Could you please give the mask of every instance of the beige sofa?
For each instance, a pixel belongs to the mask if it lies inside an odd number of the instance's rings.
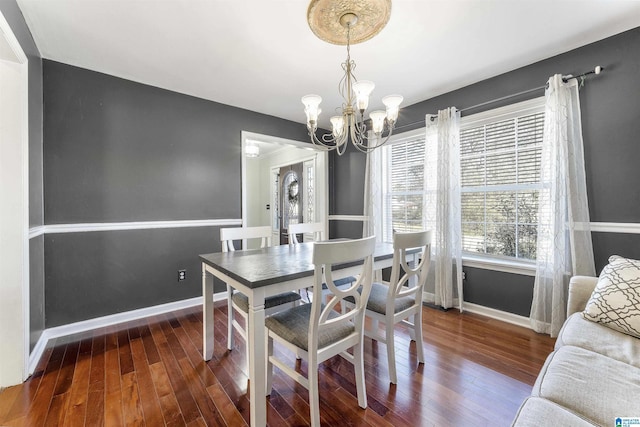
[[[512,425],[520,427],[563,426],[616,426],[616,417],[640,417],[640,339],[613,330],[600,324],[585,319],[582,313],[598,281],[597,277],[575,276],[570,282],[567,319],[560,332],[553,352],[549,355],[536,380],[531,395],[522,404]]]

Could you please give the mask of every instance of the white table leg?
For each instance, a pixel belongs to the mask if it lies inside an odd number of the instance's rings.
[[[214,317],[213,294],[213,280],[207,283],[206,276],[206,268],[204,262],[202,265],[202,278],[203,300],[203,357],[205,361],[211,360],[213,356],[214,344]]]
[[[266,426],[266,401],[265,397],[266,387],[266,354],[265,339],[266,331],[265,324],[264,295],[258,290],[250,299],[250,304],[248,316],[249,327],[248,333],[249,349],[250,349],[249,360],[250,394],[249,398],[250,402],[250,425],[253,427]]]

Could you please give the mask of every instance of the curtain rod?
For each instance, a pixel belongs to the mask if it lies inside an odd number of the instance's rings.
[[[464,108],[458,111],[462,112],[505,100],[547,88],[547,83],[545,85],[523,91],[487,101]],[[605,68],[597,65],[594,69],[575,76],[571,75],[566,75],[562,76],[562,79],[565,83],[572,79],[581,79],[580,85],[583,86],[585,76],[592,74],[600,74]],[[400,129],[422,123],[422,121],[419,121],[396,127],[396,129]],[[430,119],[433,121],[435,120],[435,115],[432,115]]]

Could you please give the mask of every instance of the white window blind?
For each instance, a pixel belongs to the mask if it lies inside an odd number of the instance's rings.
[[[490,114],[483,113],[484,118],[480,124],[476,122],[462,127],[460,136],[461,156],[461,186],[463,250],[468,252],[535,260],[538,206],[538,195],[540,188],[540,161],[544,119],[542,103],[534,110],[507,118],[498,113],[492,121]]]
[[[423,213],[424,205],[425,143],[424,130],[417,135],[397,141],[385,147],[383,151],[383,240],[392,241],[393,230],[400,231],[416,231],[424,228],[424,217]]]
[[[544,117],[544,97],[462,118],[460,139],[461,155],[461,186],[463,250],[469,255],[515,258],[523,260],[535,260],[538,213],[538,196],[540,189],[540,167]],[[437,153],[435,144],[425,142],[425,129],[396,136],[382,151],[382,162],[383,240],[392,241],[393,230],[408,231],[435,227]]]

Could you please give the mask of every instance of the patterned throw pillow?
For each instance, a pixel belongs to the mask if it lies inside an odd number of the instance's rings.
[[[616,255],[609,257],[609,264],[605,266],[600,275],[596,286],[589,300],[583,313],[585,318],[626,334],[640,338],[640,261],[628,259]]]

